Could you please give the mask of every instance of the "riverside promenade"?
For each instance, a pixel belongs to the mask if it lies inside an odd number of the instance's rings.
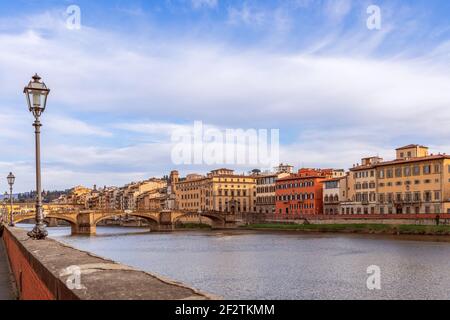
[[[5,259],[8,255],[16,283],[19,299],[24,300],[203,300],[218,299],[218,297],[201,292],[182,284],[160,276],[135,269],[94,255],[88,252],[82,251],[51,239],[36,241],[29,238],[25,230],[18,228],[5,227],[1,242],[5,249],[1,254],[1,261],[8,271]],[[9,273],[0,275],[2,281],[9,280]],[[7,289],[4,297],[8,296]]]
[[[0,300],[13,300],[14,298],[12,285],[8,263],[8,262],[3,242],[1,240],[0,243]]]

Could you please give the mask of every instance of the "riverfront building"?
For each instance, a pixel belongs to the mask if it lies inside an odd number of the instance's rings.
[[[426,146],[410,145],[396,150],[396,160],[379,163],[376,167],[377,175],[377,186],[378,200],[377,209],[380,214],[390,213],[403,214],[429,214],[450,213],[450,156],[441,154],[434,155],[430,155]]]
[[[334,176],[334,170],[330,169],[300,169],[297,174],[292,174],[288,176],[277,180],[276,185],[276,213],[279,218],[286,218],[301,215],[318,215],[323,213],[323,181]]]
[[[333,215],[344,214],[344,208],[339,204],[344,203],[348,200],[348,190],[347,183],[349,179],[348,175],[332,178],[323,181],[323,209],[325,215]]]
[[[384,161],[379,157],[370,157],[368,158],[363,158],[361,165],[357,165],[350,169],[350,173],[347,179],[347,185],[349,186],[347,198],[348,201],[344,202],[342,207],[344,212],[347,214],[375,214],[377,205],[376,192],[377,194],[376,169],[376,165]]]
[[[267,173],[258,175],[255,177],[256,183],[256,212],[262,214],[275,214],[276,208],[276,181],[279,179],[290,176],[293,172],[293,166],[282,164],[275,168],[275,173]]]
[[[427,147],[419,145],[409,145],[396,149],[396,158],[388,162],[378,157],[364,158],[361,165],[357,165],[350,169],[350,173],[342,184],[347,183],[347,200],[344,195],[339,201],[340,214],[360,214],[364,215],[377,214],[431,214],[450,213],[450,156],[443,154],[430,154]],[[344,191],[341,187],[340,191],[342,196]],[[329,187],[329,183],[324,185]]]
[[[177,205],[179,209],[193,212],[204,211],[229,212],[256,212],[256,185],[254,176],[240,175],[235,174],[233,170],[225,169],[220,169],[212,171],[205,176],[197,175],[189,175],[184,179],[180,179],[176,186],[176,193]]]

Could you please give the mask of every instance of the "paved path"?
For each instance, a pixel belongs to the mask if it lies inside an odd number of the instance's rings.
[[[13,298],[13,293],[11,281],[8,264],[6,253],[5,253],[3,240],[0,237],[0,300],[12,300]]]

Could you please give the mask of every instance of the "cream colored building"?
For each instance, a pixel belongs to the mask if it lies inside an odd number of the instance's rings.
[[[210,172],[207,176],[193,175],[189,175],[184,179],[176,183],[176,193],[177,205],[180,210],[195,212],[202,211],[231,212],[256,212],[256,202],[255,177],[235,174],[233,170],[225,169],[218,169]]]
[[[450,156],[442,154],[430,155],[426,146],[410,145],[396,150],[396,160],[381,163],[376,167],[377,173],[378,212],[382,214],[431,214],[450,213]]]
[[[344,176],[334,177],[323,181],[323,213],[326,215],[332,215],[345,214],[345,208],[340,206],[343,203],[348,202],[348,186],[349,176],[345,175]]]
[[[292,166],[284,165],[283,164],[276,168],[280,169],[279,173],[263,174],[255,176],[256,188],[256,212],[263,214],[275,214],[276,202],[276,183],[277,179],[283,178],[288,176],[291,174],[292,170],[291,171]],[[288,168],[290,170],[282,169],[284,168]]]
[[[443,154],[430,154],[427,147],[419,145],[410,145],[396,149],[396,158],[391,161],[384,161],[378,157],[366,158],[362,160],[362,164],[354,166],[350,171],[347,182],[348,200],[340,203],[341,213],[346,214],[433,214],[450,213],[450,156]]]
[[[354,166],[350,171],[347,181],[347,201],[342,203],[340,212],[346,214],[375,214],[377,207],[377,200],[376,196],[377,192],[376,171],[376,166],[384,160],[378,157],[362,158],[362,163]],[[341,211],[343,207],[345,211]]]

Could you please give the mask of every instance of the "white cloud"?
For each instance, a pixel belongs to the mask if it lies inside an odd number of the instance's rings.
[[[446,139],[450,134],[449,124],[450,118],[450,75],[445,43],[430,50],[430,55],[412,59],[401,58],[383,59],[369,58],[383,41],[388,30],[371,37],[349,32],[344,39],[334,34],[322,44],[296,51],[269,50],[259,47],[238,47],[189,39],[152,38],[151,42],[145,43],[131,35],[115,34],[86,27],[74,33],[44,16],[48,30],[42,32],[34,28],[22,32],[0,33],[0,55],[0,96],[12,98],[13,102],[3,102],[0,118],[0,134],[5,148],[12,148],[20,176],[28,176],[17,181],[25,191],[33,186],[33,143],[32,120],[25,106],[21,90],[34,72],[39,72],[52,90],[44,121],[44,159],[47,187],[77,184],[84,179],[92,184],[95,177],[98,184],[121,183],[128,171],[131,180],[152,172],[166,173],[171,169],[168,133],[199,120],[217,127],[235,127],[280,128],[283,143],[281,159],[299,165],[349,167],[363,156],[377,152],[389,156],[392,148],[401,142],[432,144],[436,151],[449,152]],[[236,23],[262,24],[267,16],[245,4],[230,15]],[[9,172],[12,158],[2,155],[1,172]],[[342,16],[349,10],[344,6],[332,10]],[[128,131],[126,138],[115,134],[117,129]],[[110,140],[103,145],[96,137]],[[83,115],[74,119],[72,114]],[[146,143],[154,138],[155,143]]]
[[[192,6],[195,8],[199,8],[204,7],[213,8],[217,7],[218,3],[218,0],[191,0],[192,2]]]
[[[324,7],[325,13],[328,18],[332,20],[332,22],[338,23],[339,22],[340,23],[351,10],[352,8],[352,0],[327,0]]]
[[[70,135],[81,136],[88,135],[103,137],[111,137],[112,133],[105,130],[103,128],[90,125],[83,121],[71,117],[58,115],[54,115],[49,113],[45,120],[46,124],[50,130],[57,134]]]
[[[236,7],[230,7],[228,10],[228,22],[233,25],[244,24],[254,26],[258,26],[262,25],[265,21],[268,15],[264,11],[251,6],[245,1],[240,8]]]

